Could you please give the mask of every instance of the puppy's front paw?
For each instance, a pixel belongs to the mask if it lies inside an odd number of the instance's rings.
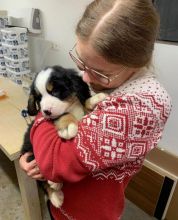
[[[74,137],[75,137],[78,131],[78,123],[77,119],[71,114],[70,113],[66,114],[60,117],[59,119],[55,121],[55,125],[58,131],[59,136],[65,139],[70,139]]]
[[[107,96],[107,94],[105,93],[99,93],[91,97],[86,100],[85,105],[86,109],[91,110],[93,110],[99,102],[103,101]]]
[[[75,123],[70,123],[66,128],[62,129],[61,128],[58,132],[59,136],[65,139],[70,139],[76,136],[78,131],[78,125]]]

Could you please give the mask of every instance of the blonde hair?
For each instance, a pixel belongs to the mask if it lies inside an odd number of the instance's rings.
[[[109,62],[117,64],[121,64],[132,67],[142,67],[146,66],[151,62],[152,54],[154,47],[154,43],[156,39],[158,31],[159,25],[159,18],[153,5],[151,0],[96,0],[89,4],[84,13],[76,28],[76,33],[80,40],[89,42],[96,51]]]

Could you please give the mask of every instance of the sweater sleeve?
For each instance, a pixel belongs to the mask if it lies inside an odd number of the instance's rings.
[[[51,121],[45,119],[39,114],[36,118],[33,126],[31,130],[31,140],[33,147],[35,158],[41,172],[47,180],[50,180],[54,182],[60,182],[61,180],[65,180],[71,182],[75,182],[80,180],[85,177],[88,172],[86,168],[82,164],[77,155],[76,151],[76,147],[74,139],[69,140],[65,140],[60,138],[54,125]]]
[[[92,113],[84,117],[82,123],[80,123],[79,132],[76,139],[76,147],[83,162],[88,169],[92,172],[96,172],[101,170],[126,164],[131,164],[136,167],[142,163],[147,153],[155,147],[156,147],[160,139],[161,139],[165,124],[170,113],[171,107],[169,96],[164,99],[155,99],[154,95],[148,94],[124,94],[119,93],[118,95],[108,97],[107,99],[98,105]]]
[[[120,95],[109,97],[98,105],[93,112],[85,116],[79,124],[79,128],[77,136],[70,140],[64,140],[59,137],[52,123],[48,121],[43,122],[38,124],[38,126],[33,126],[31,133],[31,140],[33,145],[35,157],[42,173],[46,178],[55,182],[62,180],[75,182],[80,180],[90,173],[116,166],[126,163],[135,161],[139,158],[143,159],[147,153],[156,146],[162,135],[163,129],[169,114],[170,110],[169,104],[165,105],[165,103],[158,103],[155,101],[153,96],[140,94],[129,95],[121,94]],[[39,120],[37,117],[36,122]]]

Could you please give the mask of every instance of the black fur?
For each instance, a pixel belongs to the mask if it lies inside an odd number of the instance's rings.
[[[78,98],[82,105],[84,105],[85,101],[90,97],[90,94],[88,86],[82,79],[81,77],[77,75],[77,72],[72,69],[65,69],[59,66],[54,66],[53,69],[53,71],[50,78],[49,77],[48,83],[49,83],[53,84],[54,88],[51,94],[62,100],[64,100],[69,97],[72,95],[70,94],[75,94]],[[60,87],[60,91],[59,89]]]
[[[77,75],[77,72],[72,69],[66,69],[60,66],[55,66],[53,67],[49,67],[45,69],[52,68],[53,70],[51,73],[47,83],[49,83],[53,85],[53,87],[52,91],[48,91],[48,93],[60,99],[60,100],[64,100],[68,98],[72,95],[76,95],[83,106],[85,102],[90,96],[90,93],[88,85],[84,82],[83,81],[81,77]],[[37,87],[36,89],[35,83],[37,76],[36,76],[31,86],[30,94],[27,107],[28,113],[31,116],[35,116],[40,110],[40,101],[42,96],[39,92]],[[28,128],[24,136],[24,141],[21,150],[21,154],[23,154],[27,152],[32,152],[33,154],[33,148],[30,141],[30,131],[33,124],[33,121],[32,123]],[[31,155],[27,160],[29,162],[33,160],[35,156]]]
[[[28,152],[32,152],[33,154],[33,149],[32,145],[30,141],[30,131],[33,125],[33,121],[28,127],[28,128],[24,136],[24,139],[23,144],[21,149],[21,153],[22,155]],[[29,162],[33,160],[34,159],[34,155],[32,155],[27,158],[27,162]]]
[[[48,93],[62,100],[64,100],[71,96],[72,94],[77,96],[82,105],[84,105],[85,101],[91,96],[90,93],[88,85],[87,85],[77,73],[75,70],[71,69],[66,69],[60,66],[53,66],[52,68],[53,70],[48,80],[48,83],[51,83],[54,87],[52,91],[48,91]],[[36,113],[38,113],[40,109],[40,105],[41,95],[38,90],[35,86],[35,80],[34,80],[31,87],[30,97],[31,97],[28,102],[28,106],[27,107],[29,115],[33,116],[38,114]],[[44,70],[46,70],[52,67],[49,67]]]

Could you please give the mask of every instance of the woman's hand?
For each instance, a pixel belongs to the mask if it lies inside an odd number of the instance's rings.
[[[20,166],[22,169],[23,170],[27,173],[28,176],[36,180],[41,180],[41,181],[45,180],[43,176],[40,172],[39,167],[38,167],[35,159],[30,162],[27,162],[27,158],[31,155],[33,154],[29,152],[28,152],[26,153],[20,157],[19,162]]]

